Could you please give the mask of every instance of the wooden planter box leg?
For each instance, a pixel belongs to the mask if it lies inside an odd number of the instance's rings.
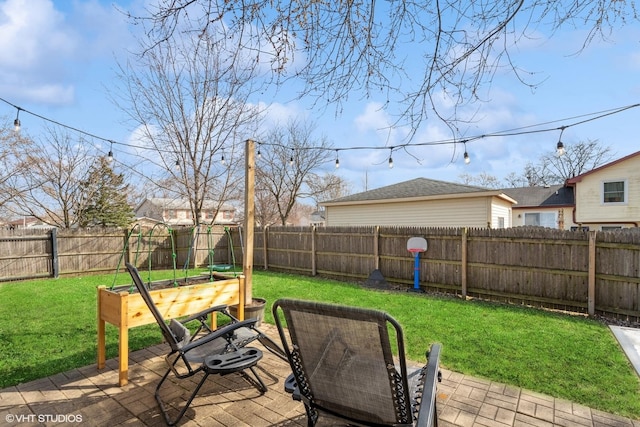
[[[97,369],[103,369],[106,365],[106,321],[118,327],[118,336],[119,348],[118,352],[119,366],[119,386],[123,386],[128,384],[128,292],[117,293],[108,292],[105,286],[98,286],[98,307],[97,311],[98,317],[98,325]]]

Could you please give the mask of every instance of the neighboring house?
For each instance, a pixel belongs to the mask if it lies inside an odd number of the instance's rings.
[[[188,226],[194,224],[193,218],[188,200],[184,199],[156,198],[146,198],[135,210],[135,214],[137,219],[146,223],[156,222],[160,222],[175,226]],[[235,224],[235,208],[224,204],[214,219],[217,202],[211,201],[204,201],[201,214],[200,223],[213,224],[230,225]]]
[[[326,225],[325,216],[325,211],[323,210],[318,210],[313,212],[312,212],[310,216],[310,221],[309,225],[319,227],[321,227]]]
[[[422,178],[407,181],[321,203],[325,210],[326,226],[358,225],[454,227],[477,227],[504,228],[512,226],[512,206],[517,202],[503,191]]]
[[[572,221],[580,226],[595,230],[606,230],[619,228],[638,227],[640,220],[640,151],[639,151],[567,180],[566,184],[574,189],[575,199],[575,206],[572,217]]]
[[[34,217],[28,216],[19,219],[13,220],[3,223],[4,228],[11,229],[11,230],[18,229],[51,229],[56,227],[45,223],[38,219]]]
[[[568,230],[573,229],[578,225],[573,222],[574,198],[573,187],[569,187],[564,185],[552,185],[554,186],[534,187],[508,188],[501,190],[518,203],[512,207],[513,217],[512,226],[537,226]]]

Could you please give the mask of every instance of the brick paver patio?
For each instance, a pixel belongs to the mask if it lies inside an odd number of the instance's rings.
[[[164,344],[130,353],[129,385],[118,388],[117,360],[111,359],[104,370],[98,371],[95,364],[16,386],[0,390],[0,425],[19,426],[44,425],[111,426],[165,426],[164,419],[153,396],[156,384],[165,370],[164,357],[168,348]],[[521,389],[463,375],[442,369],[443,380],[438,387],[439,427],[458,426],[621,426],[640,427],[640,420],[631,420]],[[262,395],[239,375],[211,376],[179,424],[185,426],[306,426],[303,404],[293,400],[283,389],[283,380],[290,372],[288,365],[265,350],[265,355],[258,368],[270,391]],[[176,382],[174,388],[166,387],[163,399],[181,404],[197,379]],[[278,336],[273,326],[263,325],[262,329],[272,337]]]

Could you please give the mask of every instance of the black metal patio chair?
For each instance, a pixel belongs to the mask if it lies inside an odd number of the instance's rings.
[[[427,363],[413,375],[408,374],[402,329],[396,320],[382,311],[299,300],[282,299],[275,302],[272,309],[278,330],[293,373],[286,381],[288,391],[292,393],[294,399],[302,401],[305,407],[309,426],[315,425],[321,414],[339,419],[353,425],[382,426],[437,426],[436,397],[436,386],[440,379],[439,364],[441,344],[432,344],[427,354]],[[393,348],[397,349],[397,357],[393,355]]]
[[[187,317],[179,321],[175,319],[165,320],[155,304],[136,267],[128,263],[124,263],[137,289],[155,318],[167,343],[170,347],[170,352],[165,358],[169,368],[156,387],[155,397],[168,425],[177,424],[210,374],[224,375],[234,373],[239,373],[262,393],[268,391],[266,386],[254,368],[263,356],[262,350],[247,346],[256,341],[260,342],[270,351],[286,361],[285,353],[275,342],[255,327],[256,319],[240,321],[229,313],[226,305],[219,305]],[[186,379],[201,372],[204,374],[175,419],[171,419],[167,409],[160,396],[160,389],[172,372],[178,380]],[[228,322],[213,331],[207,323],[211,313],[220,314],[227,317]],[[196,330],[193,334],[186,324],[193,321],[198,322]]]

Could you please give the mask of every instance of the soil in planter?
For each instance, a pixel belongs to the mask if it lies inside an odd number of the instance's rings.
[[[234,278],[220,275],[214,275],[213,279],[208,273],[200,276],[196,276],[176,278],[176,280],[168,279],[151,282],[150,290],[168,289],[181,286],[188,286],[209,283],[217,281],[229,280]],[[137,290],[133,284],[129,285],[122,285],[114,287],[109,290],[116,292],[127,291],[130,293],[137,293]]]

